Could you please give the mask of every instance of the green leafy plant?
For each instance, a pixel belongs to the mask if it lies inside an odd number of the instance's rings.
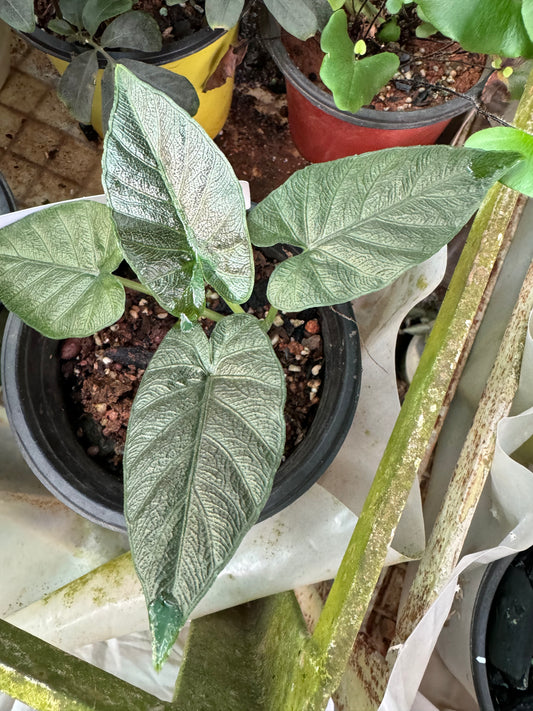
[[[104,149],[103,176],[109,207],[87,201],[63,204],[34,213],[0,231],[0,299],[29,325],[52,338],[88,335],[117,321],[124,308],[124,285],[150,293],[179,320],[164,339],[146,371],[132,409],[124,458],[125,512],[134,563],[146,597],[154,642],[154,662],[160,667],[185,620],[228,561],[265,504],[283,451],[285,386],[282,372],[266,332],[278,309],[297,311],[313,306],[328,306],[379,289],[444,246],[470,217],[493,182],[519,161],[516,153],[436,146],[392,149],[310,166],[298,172],[246,215],[241,188],[227,160],[199,126],[167,96],[119,65],[115,77],[115,98]],[[252,243],[260,247],[284,242],[300,251],[275,267],[266,292],[272,307],[263,321],[241,311],[253,285]],[[209,283],[235,312],[226,318],[205,308],[204,290]],[[123,257],[141,280],[134,282],[115,274]],[[219,321],[208,340],[199,322],[203,316]]]
[[[107,50],[119,48],[144,52],[159,52],[162,47],[162,35],[156,20],[146,12],[133,10],[134,0],[60,0],[54,3],[55,15],[47,24],[47,30],[63,37],[72,45],[72,59],[60,79],[57,93],[76,119],[84,124],[91,124],[91,112],[99,63],[99,55],[105,59],[106,67],[102,77],[103,117],[105,126],[112,102],[114,69],[117,63]],[[128,67],[136,76],[171,96],[176,102],[192,115],[197,112],[199,104],[197,92],[191,83],[184,77],[158,66],[131,59],[122,59],[121,63]],[[0,18],[18,31],[31,32],[35,29],[34,0],[0,0]]]

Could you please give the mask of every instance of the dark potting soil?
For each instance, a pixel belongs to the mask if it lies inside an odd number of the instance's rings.
[[[351,25],[350,33],[353,41],[365,38],[368,56],[387,50],[397,54],[400,60],[400,70],[375,97],[367,108],[383,111],[398,111],[413,110],[441,104],[453,98],[456,92],[465,93],[479,81],[486,64],[486,56],[464,51],[459,45],[439,35],[424,39],[415,37],[414,30],[419,20],[413,18],[413,12],[404,10],[400,15],[401,38],[398,42],[383,45],[376,36],[376,28],[372,27],[367,35],[368,21]],[[318,35],[303,42],[282,31],[282,40],[293,62],[310,80],[326,92],[331,93],[320,79],[319,72],[324,55],[320,47],[320,39]]]
[[[156,349],[176,319],[165,312],[153,298],[127,289],[125,314],[118,322],[90,337],[64,340],[60,352],[67,404],[77,425],[77,433],[89,455],[103,460],[110,470],[120,473],[127,426],[133,401],[143,374]],[[284,457],[288,456],[303,439],[313,420],[319,400],[323,374],[323,353],[321,331],[316,308],[295,314],[279,314],[269,332],[269,336],[285,373],[287,388],[287,400],[285,409],[286,439]],[[266,315],[266,282],[274,267],[261,253],[256,253],[256,288],[249,302],[244,305],[245,310],[261,319]],[[225,313],[230,311],[214,291],[208,288],[206,292],[207,304],[209,308]],[[216,324],[208,319],[201,319],[204,330],[209,334]]]
[[[188,3],[181,5],[169,5],[163,0],[140,0],[133,5],[133,9],[146,12],[156,19],[161,31],[164,42],[175,41],[189,35],[193,32],[197,31],[206,25],[204,10],[204,0],[196,0],[194,4]],[[50,0],[34,0],[34,6],[38,26],[44,28],[51,19],[56,17],[54,5]],[[99,37],[108,23],[102,23],[95,37]]]

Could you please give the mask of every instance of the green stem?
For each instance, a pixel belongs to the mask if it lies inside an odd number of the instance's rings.
[[[129,279],[124,277],[119,276],[115,274],[114,276],[123,284],[123,286],[144,294],[148,295],[153,296],[152,291],[147,287],[138,282]]]
[[[262,322],[261,321],[261,326],[263,330],[267,333],[272,325],[278,313],[278,309],[272,306],[270,306],[269,310],[266,316]]]
[[[206,307],[203,311],[200,316],[201,317],[207,318],[217,323],[223,320],[226,316]]]
[[[241,305],[226,300],[226,303],[231,310],[235,313],[245,313],[245,312]]]

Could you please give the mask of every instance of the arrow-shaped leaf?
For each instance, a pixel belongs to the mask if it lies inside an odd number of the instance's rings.
[[[253,268],[242,189],[226,158],[198,124],[164,94],[139,80],[120,64],[115,73],[115,101],[104,148],[103,181],[118,229],[122,246],[130,264],[169,312],[194,317],[204,308],[204,281],[209,282],[225,300],[242,303],[249,297],[253,283]]]
[[[218,573],[228,562],[246,532],[257,519],[268,497],[283,450],[285,426],[283,414],[285,387],[283,372],[267,337],[254,317],[242,314],[228,317],[218,324],[208,340],[199,324],[184,334],[177,325],[166,336],[147,369],[136,397],[129,422],[124,462],[125,476],[125,511],[134,562],[146,596],[154,639],[155,662],[158,666],[163,662],[180,629],[194,607],[207,591]]]
[[[325,55],[320,71],[320,76],[325,85],[332,91],[335,102],[339,109],[355,113],[364,105],[370,103],[378,91],[393,77],[399,66],[399,58],[395,54],[388,52],[357,59],[354,53],[354,45],[348,34],[346,11],[342,9],[333,13],[321,36],[321,48]]]
[[[300,247],[303,252],[278,264],[269,281],[268,298],[275,307],[290,311],[342,302],[379,289],[390,283],[406,270],[430,257],[452,238],[476,210],[488,188],[520,158],[518,154],[453,148],[446,146],[422,146],[416,147],[389,149],[310,166],[296,173],[252,210],[248,218],[252,243],[262,246],[284,243]]]
[[[75,55],[58,82],[58,95],[77,120],[85,124],[90,124],[96,76],[98,69],[98,56],[96,50],[83,51],[80,55]]]
[[[83,8],[82,17],[83,26],[86,28],[90,35],[94,35],[101,23],[109,19],[126,12],[132,8],[132,0],[87,0]]]
[[[100,40],[103,47],[132,49],[145,52],[158,52],[162,46],[162,35],[156,20],[145,12],[139,11],[131,11],[118,17],[109,24],[104,31]]]
[[[222,28],[227,30],[233,27],[239,20],[244,4],[244,0],[206,0],[205,6],[206,18],[208,23],[211,28]]]
[[[106,206],[92,201],[80,201],[52,207],[34,213],[0,230],[0,298],[6,306],[29,325],[50,338],[82,337],[90,335],[118,320],[124,311],[125,299],[123,286],[112,274],[122,259],[110,211]]]

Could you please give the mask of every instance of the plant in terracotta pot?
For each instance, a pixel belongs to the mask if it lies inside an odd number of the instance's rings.
[[[470,11],[470,4],[455,3],[452,13],[447,6],[423,2],[417,3],[391,0],[379,4],[344,2],[331,2],[333,12],[320,36],[302,44],[287,36],[282,37],[272,17],[264,20],[261,36],[286,78],[291,132],[302,155],[312,161],[326,160],[353,153],[393,146],[433,143],[452,118],[476,104],[482,86],[479,82],[486,60],[482,55],[496,53],[504,57],[532,57],[533,49],[520,11],[508,14],[502,7],[495,14],[495,22],[490,34],[479,31],[475,13]],[[488,3],[483,12],[484,26],[489,23],[494,3]],[[518,41],[512,44],[506,36],[507,25]],[[445,20],[453,15],[455,20]]]
[[[268,497],[283,450],[285,386],[283,374],[267,333],[279,310],[298,312],[314,306],[329,306],[380,288],[445,245],[476,209],[489,186],[516,163],[518,154],[444,147],[402,148],[311,166],[293,176],[246,215],[241,188],[226,159],[195,122],[166,96],[138,79],[120,64],[115,73],[115,99],[104,147],[103,178],[109,207],[90,202],[65,203],[34,213],[0,231],[0,299],[33,328],[54,339],[89,335],[115,322],[124,310],[124,286],[152,294],[165,311],[178,317],[147,367],[131,412],[124,458],[125,513],[134,562],[145,593],[153,635],[155,664],[161,666],[182,625],[258,517]],[[275,268],[268,282],[267,297],[272,306],[262,321],[242,311],[253,285],[251,244],[261,247],[282,243],[297,249]],[[205,309],[205,284],[215,290],[234,312],[226,317]],[[124,258],[141,282],[115,274]],[[199,321],[204,316],[217,323],[208,339]]]
[[[0,0],[0,17],[15,29],[24,33],[29,42],[46,52],[62,76],[58,86],[58,94],[72,113],[83,124],[92,124],[102,136],[105,129],[113,97],[113,71],[117,61],[123,63],[140,78],[168,94],[200,122],[211,136],[215,136],[225,121],[230,107],[233,84],[232,71],[228,70],[218,79],[211,79],[225,54],[230,51],[237,36],[237,22],[228,31],[212,30],[206,25],[202,7],[196,4],[183,7],[174,2],[161,3],[161,7],[146,4],[147,11],[138,8],[132,0],[79,0],[75,2],[61,0],[45,7],[31,0]],[[36,11],[40,27],[36,28],[35,15]]]

